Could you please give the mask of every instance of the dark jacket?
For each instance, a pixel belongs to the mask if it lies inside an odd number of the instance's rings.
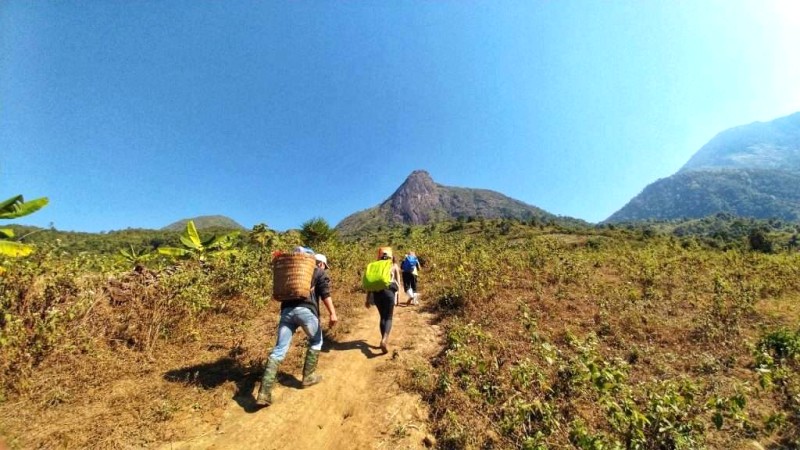
[[[281,309],[292,308],[300,306],[308,308],[319,318],[319,301],[331,296],[330,278],[325,270],[316,266],[313,276],[310,294],[307,298],[282,302]]]

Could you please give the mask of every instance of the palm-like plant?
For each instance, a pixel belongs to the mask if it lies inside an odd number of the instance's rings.
[[[137,250],[132,244],[128,247],[131,249],[120,249],[119,252],[122,257],[129,263],[135,266],[142,264],[147,261],[151,259],[153,254],[144,249]]]
[[[158,252],[163,255],[174,257],[196,256],[199,260],[204,260],[206,256],[221,256],[236,253],[231,248],[239,234],[239,231],[235,231],[218,236],[214,236],[204,241],[201,239],[193,221],[187,221],[187,226],[180,239],[185,248],[167,247],[159,247]]]
[[[262,248],[266,247],[272,244],[275,238],[276,234],[273,230],[269,229],[267,225],[263,223],[261,223],[254,226],[250,233],[250,238],[255,242]]]
[[[31,214],[45,206],[49,200],[45,197],[25,202],[22,195],[17,195],[0,203],[0,219],[13,219]],[[14,233],[12,229],[0,229],[0,254],[12,257],[28,256],[33,250],[32,246],[8,240],[14,237]]]

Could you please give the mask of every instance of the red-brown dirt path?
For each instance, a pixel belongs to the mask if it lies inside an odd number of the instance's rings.
[[[432,322],[432,316],[416,307],[399,306],[395,310],[389,354],[383,356],[377,347],[380,337],[378,329],[378,314],[374,307],[361,313],[347,334],[335,342],[328,342],[323,349],[318,370],[324,377],[321,383],[307,389],[299,389],[300,374],[287,373],[288,369],[282,366],[273,393],[273,405],[256,410],[252,396],[231,399],[218,426],[210,431],[199,425],[197,435],[183,440],[166,444],[161,449],[310,449],[314,448],[337,449],[421,449],[431,444],[427,421],[427,409],[418,396],[404,391],[397,382],[411,365],[428,359],[440,349],[441,331]],[[295,339],[303,335],[299,331]]]

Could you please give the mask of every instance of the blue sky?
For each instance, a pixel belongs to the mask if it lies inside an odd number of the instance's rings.
[[[252,1],[6,1],[0,2],[0,196],[50,197],[50,205],[18,223],[94,232],[132,228],[160,228],[184,217],[226,214],[248,228],[262,222],[277,230],[296,228],[311,217],[324,217],[332,226],[350,214],[386,200],[414,169],[425,169],[442,185],[491,189],[557,214],[598,222],[613,214],[652,181],[674,174],[705,142],[724,129],[752,122],[771,120],[800,110],[800,3],[789,1],[405,1]]]

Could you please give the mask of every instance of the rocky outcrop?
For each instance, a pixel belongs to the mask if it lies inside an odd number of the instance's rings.
[[[429,174],[423,170],[416,170],[410,174],[404,182],[386,202],[394,222],[409,224],[426,224],[430,218],[429,212],[442,206],[439,189]]]
[[[513,218],[522,220],[539,219],[544,221],[553,220],[576,220],[565,218],[560,218],[541,209],[491,190],[443,186],[434,182],[429,173],[423,170],[414,170],[391,196],[379,205],[349,216],[340,222],[335,228],[342,234],[350,234],[362,230],[388,226],[411,225],[421,225],[439,221],[474,218]]]

